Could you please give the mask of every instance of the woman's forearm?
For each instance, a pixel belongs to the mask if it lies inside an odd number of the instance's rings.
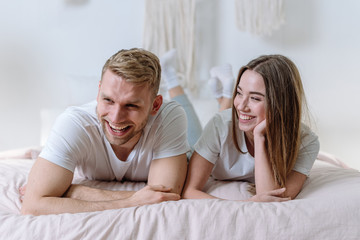
[[[255,175],[256,193],[259,194],[267,192],[279,188],[278,183],[277,185],[275,181],[273,172],[265,146],[265,137],[263,136],[258,136],[260,137],[255,137],[254,142],[255,152],[254,150],[255,158]]]

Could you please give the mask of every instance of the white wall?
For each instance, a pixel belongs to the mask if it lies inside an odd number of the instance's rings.
[[[80,95],[84,94],[89,98],[97,92],[84,92],[88,88],[80,89],[76,93],[67,91],[75,78],[89,81],[89,85],[96,86],[104,61],[117,50],[122,48],[141,47],[143,28],[144,0],[123,1],[113,0],[100,1],[82,0],[56,0],[52,1],[38,0],[0,1],[0,28],[1,32],[0,45],[0,150],[38,145],[40,137],[40,110],[47,108],[61,108],[80,101]],[[360,53],[360,33],[358,26],[360,22],[360,2],[355,0],[342,1],[336,0],[285,0],[286,23],[277,31],[273,32],[272,36],[260,37],[237,30],[235,23],[234,0],[197,0],[197,36],[196,53],[199,85],[204,87],[208,76],[208,70],[211,66],[228,62],[236,69],[261,54],[278,53],[288,56],[297,64],[302,75],[311,112],[316,123],[314,127],[320,138],[322,150],[332,153],[353,167],[360,168],[357,149],[360,145],[359,137],[360,103],[358,96],[360,89],[359,75],[356,70],[360,68],[358,57]],[[80,3],[75,5],[69,3]]]
[[[39,144],[40,136],[40,109],[61,108],[71,104],[79,104],[78,100],[83,100],[80,95],[90,87],[86,86],[75,93],[67,91],[74,85],[72,80],[81,78],[84,84],[94,86],[98,83],[102,67],[107,58],[121,48],[141,47],[143,27],[144,0],[121,1],[115,0],[98,1],[84,0],[55,0],[51,1],[43,0],[0,1],[0,94],[0,151],[12,148],[20,148]],[[97,97],[94,91],[92,97]],[[88,84],[85,80],[89,80]]]

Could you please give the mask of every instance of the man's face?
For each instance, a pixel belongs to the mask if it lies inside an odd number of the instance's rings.
[[[106,137],[113,147],[119,146],[127,148],[133,148],[138,141],[147,122],[150,115],[155,115],[162,103],[162,97],[158,96],[154,99],[152,92],[148,85],[144,84],[140,85],[128,82],[108,69],[104,74],[99,89],[97,100],[97,112],[98,118],[101,124]]]

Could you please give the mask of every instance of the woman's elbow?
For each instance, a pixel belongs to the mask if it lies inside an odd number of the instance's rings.
[[[282,197],[286,198],[290,198],[290,200],[294,200],[298,195],[300,193],[301,189],[299,190],[289,189],[291,190],[286,189],[286,190],[282,195]]]
[[[181,197],[184,199],[193,199],[196,194],[195,193],[196,191],[197,190],[191,187],[185,186],[182,193]]]

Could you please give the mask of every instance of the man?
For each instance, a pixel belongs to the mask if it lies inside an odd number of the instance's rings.
[[[112,56],[104,65],[98,93],[97,101],[78,107],[72,107],[66,110],[57,120],[45,146],[30,172],[22,207],[21,213],[35,215],[95,211],[113,209],[157,203],[170,200],[179,200],[186,175],[187,167],[187,161],[186,154],[190,149],[186,139],[186,130],[187,126],[185,112],[181,107],[173,102],[163,102],[162,96],[157,94],[160,82],[161,70],[158,58],[150,52],[140,49],[120,50]],[[75,167],[85,178],[100,180],[112,180],[147,181],[148,185],[137,192],[123,191],[110,191],[92,188],[80,185],[72,185]]]

